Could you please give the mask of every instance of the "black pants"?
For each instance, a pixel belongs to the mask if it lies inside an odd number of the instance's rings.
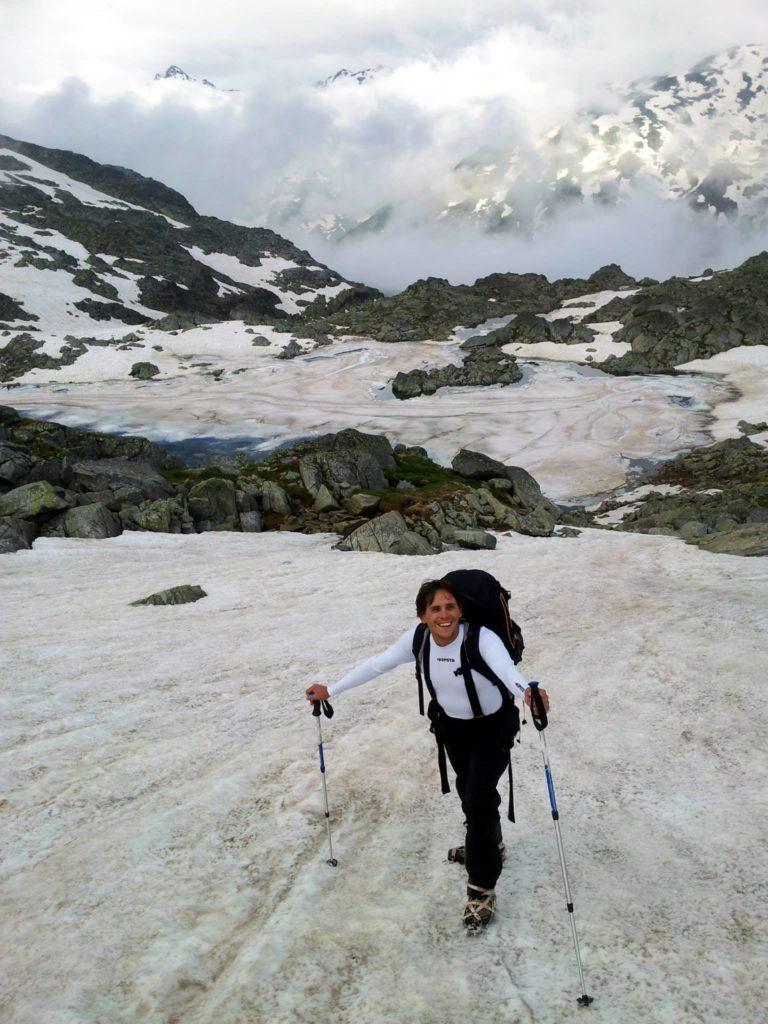
[[[464,720],[442,716],[443,733],[446,753],[456,775],[456,784],[466,821],[466,863],[470,884],[489,889],[494,888],[502,867],[500,850],[501,830],[499,807],[501,799],[496,787],[508,764],[509,748],[502,739],[501,712],[475,719]]]

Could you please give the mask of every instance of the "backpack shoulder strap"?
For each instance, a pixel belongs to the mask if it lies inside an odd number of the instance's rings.
[[[414,632],[412,651],[415,661],[416,674],[418,686],[419,712],[423,717],[425,713],[424,706],[423,684],[425,680],[431,697],[434,697],[434,693],[429,675],[429,634],[427,625],[421,622],[416,628]]]
[[[503,700],[512,699],[508,689],[500,678],[487,663],[480,652],[479,641],[480,628],[469,623],[462,646],[466,651],[466,655],[469,665],[474,668],[497,687],[501,692]]]

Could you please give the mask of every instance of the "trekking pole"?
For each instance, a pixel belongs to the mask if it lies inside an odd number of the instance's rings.
[[[581,1006],[589,1006],[594,999],[586,993],[586,989],[574,912],[574,907],[568,877],[559,819],[545,733],[548,721],[543,701],[538,691],[539,683],[534,681],[530,683],[531,693],[531,712],[533,721],[540,738],[549,798],[556,836],[564,885],[567,908],[570,920],[575,954],[581,989],[581,995],[577,1001]]]
[[[332,838],[330,824],[330,816],[325,773],[325,766],[321,722],[321,708],[327,718],[331,718],[334,712],[332,707],[328,701],[314,700],[312,704],[312,715],[317,719],[318,741],[318,749],[323,790],[327,834],[329,849],[329,857],[325,862],[330,866],[337,866],[338,862],[333,855]]]

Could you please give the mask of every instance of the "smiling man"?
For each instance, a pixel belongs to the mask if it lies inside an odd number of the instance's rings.
[[[505,852],[500,824],[498,782],[509,762],[510,749],[520,725],[515,696],[531,703],[530,687],[517,669],[499,635],[482,625],[476,637],[479,660],[487,674],[474,667],[467,653],[469,625],[463,618],[460,598],[449,580],[425,581],[416,597],[416,610],[422,626],[408,629],[391,647],[360,663],[329,688],[317,683],[305,690],[308,701],[325,700],[369,681],[402,664],[416,660],[431,697],[428,713],[441,755],[444,749],[456,774],[456,784],[466,821],[465,845],[449,850],[449,859],[466,865],[468,876],[467,902],[462,919],[468,931],[480,931],[493,919],[496,907],[495,890]],[[539,689],[546,710],[550,707],[546,691]]]

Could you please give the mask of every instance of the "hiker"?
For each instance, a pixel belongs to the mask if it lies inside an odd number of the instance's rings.
[[[330,687],[315,683],[305,690],[308,701],[325,700],[367,682],[400,665],[416,660],[422,713],[421,680],[423,675],[431,697],[428,713],[437,740],[443,792],[448,792],[445,753],[456,774],[456,784],[466,821],[466,845],[449,850],[449,859],[466,865],[468,876],[467,902],[463,918],[467,931],[480,931],[495,916],[495,888],[505,852],[498,809],[501,801],[496,785],[510,762],[510,750],[520,724],[514,697],[522,697],[530,707],[531,691],[499,635],[486,626],[472,632],[462,616],[462,597],[452,577],[483,577],[504,594],[508,593],[488,574],[474,570],[451,573],[447,579],[426,581],[420,588],[416,600],[416,612],[423,625],[408,629],[391,647],[360,663]],[[506,611],[506,623],[517,631],[521,652],[522,637]],[[539,689],[545,709],[550,708],[546,691]],[[514,821],[510,791],[510,819]],[[486,674],[474,667],[479,661]]]

